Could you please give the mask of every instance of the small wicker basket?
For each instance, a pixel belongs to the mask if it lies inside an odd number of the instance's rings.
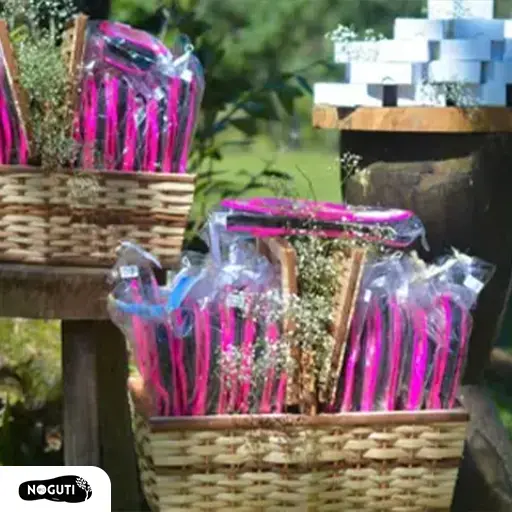
[[[432,411],[306,416],[257,416],[190,418],[158,418],[151,421],[150,445],[156,476],[156,488],[160,512],[217,510],[228,511],[357,511],[362,510],[408,512],[450,510],[459,465],[462,455],[469,415],[462,410]]]
[[[121,240],[128,240],[137,243],[151,251],[164,266],[175,264],[180,254],[187,221],[193,203],[195,179],[193,175],[163,174],[158,173],[98,171],[44,173],[39,167],[1,166],[0,171],[0,261],[25,263],[109,266],[115,262],[115,250]]]

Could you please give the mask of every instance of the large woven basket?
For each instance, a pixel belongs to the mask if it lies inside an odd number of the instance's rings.
[[[462,410],[433,411],[307,416],[263,416],[191,418],[158,418],[151,421],[150,447],[156,474],[156,489],[160,512],[217,510],[222,511],[312,511],[355,512],[360,510],[410,512],[449,510],[462,454],[468,420],[467,414]]]
[[[0,261],[25,263],[109,266],[115,262],[115,250],[120,241],[127,240],[137,243],[151,251],[166,266],[175,264],[180,254],[187,221],[193,203],[194,191],[194,176],[186,175],[132,172],[111,172],[101,171],[45,173],[35,167],[2,166],[0,170]]]

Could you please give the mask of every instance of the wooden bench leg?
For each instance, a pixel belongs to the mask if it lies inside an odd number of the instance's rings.
[[[62,321],[61,331],[62,343],[63,399],[64,416],[63,420],[64,440],[64,460],[66,465],[100,466],[99,424],[97,400],[96,357],[96,340],[91,329],[94,323],[89,321]]]
[[[119,330],[109,321],[62,321],[64,392],[64,456],[66,465],[95,465],[103,468],[110,476],[112,487],[112,509],[120,512],[141,510],[141,497],[129,408],[127,398],[127,357],[124,339]]]

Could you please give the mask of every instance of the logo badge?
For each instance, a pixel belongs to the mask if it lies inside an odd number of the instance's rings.
[[[35,480],[24,482],[19,486],[18,492],[21,499],[25,501],[47,500],[55,502],[76,503],[84,502],[90,499],[92,495],[92,489],[90,485],[84,478],[74,475],[69,475],[47,480]]]

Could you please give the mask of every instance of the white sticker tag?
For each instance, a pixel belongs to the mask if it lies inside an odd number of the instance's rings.
[[[403,284],[397,291],[397,296],[400,298],[405,298],[408,294],[408,288],[407,284]]]
[[[124,266],[121,266],[120,271],[120,275],[122,279],[133,279],[139,277],[139,270],[137,266],[135,265],[128,265]]]
[[[482,290],[484,286],[484,285],[481,281],[470,275],[468,275],[464,281],[464,285],[478,295]]]
[[[228,307],[240,309],[244,309],[245,303],[244,296],[241,294],[235,293],[229,294],[226,300],[226,303]]]
[[[371,291],[368,289],[367,289],[364,294],[364,295],[363,299],[364,303],[369,303],[372,295]]]
[[[380,287],[384,286],[386,279],[385,275],[380,277],[374,280],[372,284],[375,286]]]
[[[181,79],[186,82],[190,83],[191,82],[193,78],[193,74],[191,70],[187,68],[188,69],[183,70],[183,71],[181,74]]]

